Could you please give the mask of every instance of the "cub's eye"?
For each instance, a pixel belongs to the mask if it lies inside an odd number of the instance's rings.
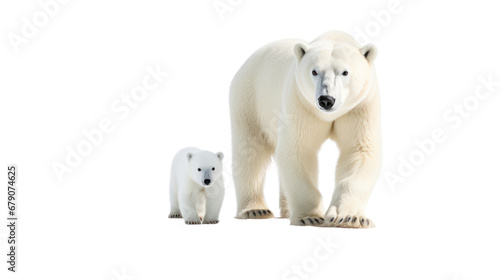
[[[216,170],[215,169],[215,167],[212,167],[212,171]]]
[[[196,169],[199,171],[201,171],[201,168]]]
[[[317,76],[317,74],[318,74],[316,70],[313,70],[312,73],[313,76]]]
[[[347,76],[349,74],[348,71],[346,71],[342,72],[343,77],[344,76]]]

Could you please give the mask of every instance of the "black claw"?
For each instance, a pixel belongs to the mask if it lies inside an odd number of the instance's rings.
[[[347,223],[351,220],[351,216],[350,218],[349,216],[345,222],[346,223]]]
[[[313,224],[313,220],[310,218],[308,218],[308,221],[312,224]]]
[[[319,221],[316,217],[314,220],[318,223],[319,223]]]
[[[272,214],[270,210],[267,210],[268,214]]]
[[[324,218],[320,218],[320,219],[323,223],[324,219]]]
[[[256,216],[256,215],[255,211],[252,211],[253,215]]]
[[[339,223],[343,223],[341,222],[345,219],[341,218],[339,221]]]
[[[259,209],[258,211],[259,215],[262,215],[262,213]]]
[[[331,222],[333,222],[335,219],[335,217],[332,217],[330,221]]]
[[[363,219],[361,219],[361,224],[363,224],[365,220]]]
[[[303,225],[305,225],[305,223],[303,219],[300,220]]]

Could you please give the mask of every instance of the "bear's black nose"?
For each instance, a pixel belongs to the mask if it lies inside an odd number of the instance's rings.
[[[334,106],[335,102],[335,98],[331,97],[333,96],[325,95],[321,95],[318,99],[319,106],[324,109],[328,110],[332,108]]]
[[[205,185],[209,185],[211,182],[211,180],[209,179],[205,179],[204,181]]]

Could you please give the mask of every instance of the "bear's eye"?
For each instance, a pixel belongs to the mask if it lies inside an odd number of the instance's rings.
[[[198,168],[198,171],[201,171],[201,168]]]
[[[216,170],[215,169],[215,167],[212,167],[212,171]]]
[[[344,76],[347,76],[349,74],[348,71],[346,71],[342,72],[343,77]]]
[[[312,73],[313,76],[317,76],[317,74],[318,74],[316,70],[313,70]]]

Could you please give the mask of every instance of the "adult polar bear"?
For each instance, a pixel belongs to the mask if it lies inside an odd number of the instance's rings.
[[[290,218],[292,225],[316,225],[357,228],[374,227],[373,222],[364,217],[364,210],[380,170],[381,154],[379,95],[378,86],[373,64],[377,51],[373,45],[362,46],[350,35],[337,31],[331,31],[320,36],[310,43],[296,39],[281,40],[265,45],[248,58],[233,79],[230,92],[230,104],[233,151],[233,170],[237,199],[237,218],[272,218],[273,214],[267,207],[263,194],[265,172],[273,153],[278,167],[280,186],[280,202],[281,216]],[[340,151],[336,172],[336,185],[331,203],[325,215],[321,194],[318,189],[318,169],[317,154],[321,146],[328,138],[336,141]]]

